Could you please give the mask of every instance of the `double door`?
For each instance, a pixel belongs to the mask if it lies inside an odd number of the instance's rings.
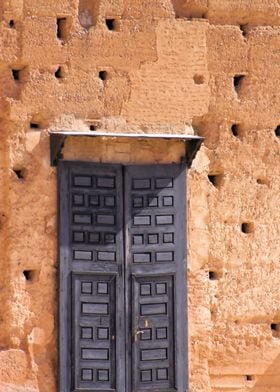
[[[59,338],[60,364],[60,392],[87,392],[107,391],[125,392],[156,391],[161,392],[174,391],[185,392],[187,383],[186,327],[186,275],[185,271],[186,235],[185,224],[186,174],[184,165],[156,165],[128,166],[82,162],[61,161],[59,168],[60,228],[60,334]]]

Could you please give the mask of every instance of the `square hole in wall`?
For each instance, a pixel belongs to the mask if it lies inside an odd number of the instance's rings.
[[[27,172],[26,171],[24,168],[14,168],[13,171],[17,177],[19,179],[17,180],[23,181],[26,177]]]
[[[65,40],[69,37],[70,33],[70,18],[64,17],[58,17],[56,21],[57,23],[57,38],[60,40]]]
[[[277,330],[277,324],[276,323],[272,323],[271,326],[271,330]]]
[[[31,129],[40,129],[40,124],[36,122],[30,122],[30,124],[29,125]]]
[[[55,76],[55,78],[60,79],[64,76],[63,75],[62,68],[59,66],[56,70],[54,74]]]
[[[280,339],[280,323],[278,323],[274,322],[276,323],[271,323],[270,326],[271,331],[272,335],[273,339],[274,338]]]
[[[256,180],[257,184],[260,185],[269,185],[269,182],[266,177],[258,177]]]
[[[13,78],[15,81],[19,81],[20,79],[20,70],[18,69],[12,69],[12,74]]]
[[[108,30],[112,31],[116,31],[117,29],[117,24],[115,19],[111,18],[106,18],[105,22]]]
[[[23,274],[25,278],[28,283],[32,283],[37,281],[39,276],[39,272],[35,270],[25,270],[24,269]]]
[[[209,272],[209,280],[218,280],[219,278],[218,273],[212,270],[210,271]]]
[[[280,125],[279,125],[275,128],[274,132],[276,137],[279,138],[280,138]]]
[[[245,135],[245,131],[244,126],[242,123],[232,123],[230,126],[230,132],[233,137],[237,139],[242,140]]]
[[[240,93],[240,90],[242,86],[245,76],[244,74],[238,74],[233,77],[233,83],[235,91],[237,94]]]
[[[241,229],[242,233],[247,234],[253,233],[254,231],[254,223],[250,222],[243,222],[241,225]]]
[[[30,119],[29,126],[33,131],[40,131],[45,128],[47,128],[49,124],[48,120],[49,116],[49,114],[46,110],[46,112],[41,112],[33,113]]]
[[[222,186],[224,182],[224,174],[222,173],[219,173],[215,174],[210,174],[208,175],[208,179],[215,188],[220,189]]]
[[[108,72],[104,70],[100,71],[99,71],[98,75],[99,79],[103,81],[103,82],[107,80],[108,78]]]
[[[240,135],[240,129],[239,124],[235,124],[237,123],[231,125],[231,132],[234,137],[238,138]]]
[[[196,85],[200,85],[205,83],[205,79],[203,75],[199,74],[195,74],[193,77],[194,82]]]
[[[239,27],[242,34],[245,39],[247,36],[248,29],[248,25],[246,24],[241,24]]]
[[[13,66],[11,69],[11,71],[12,77],[14,81],[20,83],[18,82],[23,82],[27,81],[27,74],[28,76],[27,68],[24,66]]]

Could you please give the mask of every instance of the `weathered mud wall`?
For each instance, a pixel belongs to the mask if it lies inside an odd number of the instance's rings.
[[[1,260],[0,297],[2,308],[0,319],[0,392],[55,392],[57,375],[57,246],[56,169],[50,167],[48,130],[101,130],[113,132],[149,132],[196,133],[205,137],[204,145],[193,164],[188,180],[189,219],[188,224],[189,258],[188,262],[189,312],[190,392],[239,392],[249,390],[256,392],[280,392],[280,287],[279,247],[280,219],[279,205],[280,123],[279,103],[280,21],[280,5],[278,0],[172,0],[54,0],[1,0],[0,5],[0,247]],[[128,143],[103,146],[101,160],[130,162],[142,159]],[[147,157],[158,159],[159,147],[146,146]],[[84,151],[83,147],[69,145],[69,156]],[[170,159],[176,158],[177,147],[166,152]]]

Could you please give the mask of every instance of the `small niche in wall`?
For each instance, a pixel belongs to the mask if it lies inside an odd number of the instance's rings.
[[[38,122],[32,121],[32,123],[31,121],[29,125],[30,127],[30,128],[34,130],[37,129],[37,130],[41,128],[40,124]]]
[[[23,66],[13,66],[15,67],[11,68],[11,73],[12,77],[15,82],[23,82],[27,80],[27,68]]]
[[[252,375],[246,375],[245,378],[245,380],[249,382],[254,381],[254,376]]]
[[[63,17],[59,17],[61,18],[57,18],[57,38],[62,41],[67,39],[69,37],[70,31],[70,22],[69,18]]]
[[[241,225],[241,229],[242,233],[247,234],[253,233],[254,231],[254,223],[250,222],[243,222]]]
[[[26,170],[22,168],[13,168],[13,172],[14,172],[18,179],[18,180],[23,181],[26,177]]]
[[[48,127],[49,123],[49,114],[46,110],[46,112],[41,112],[32,114],[29,124],[29,128],[34,131],[40,131],[45,128]]]
[[[234,137],[239,138],[241,133],[240,132],[240,128],[239,124],[235,124],[237,123],[231,125],[231,132]]]
[[[108,30],[112,31],[116,31],[117,29],[117,24],[115,19],[110,18],[106,18],[105,20],[105,24],[106,24]]]
[[[280,125],[278,125],[275,129],[275,131],[274,132],[276,137],[279,138],[280,138]]]
[[[247,35],[247,24],[240,24],[239,27],[242,34],[245,39]]]
[[[257,184],[260,185],[268,185],[268,180],[264,177],[260,177],[256,179]]]
[[[280,338],[280,323],[271,323],[270,326],[271,332],[272,330],[272,335],[273,337]]]
[[[25,270],[24,269],[23,274],[27,282],[30,283],[36,282],[38,279],[38,271],[34,270]]]
[[[14,20],[11,19],[9,22],[9,26],[12,30],[13,29],[15,28],[15,24]]]
[[[193,78],[195,84],[198,85],[204,84],[205,80],[203,75],[199,74],[195,74]]]
[[[224,182],[224,174],[222,173],[217,173],[215,174],[210,174],[208,175],[208,179],[211,184],[218,189],[220,189],[222,186]]]
[[[15,81],[19,81],[20,79],[20,70],[18,69],[12,69],[12,74],[13,78]]]
[[[240,92],[240,90],[242,86],[245,76],[244,74],[242,75],[243,74],[238,74],[233,77],[233,82],[234,88],[236,93],[239,94]]]
[[[99,79],[103,81],[103,82],[107,80],[108,78],[108,72],[104,70],[100,71],[99,71],[98,75]]]
[[[101,124],[100,120],[96,119],[88,119],[87,122],[88,127],[90,131],[97,131],[99,128],[100,130]]]
[[[213,270],[209,270],[209,280],[215,281],[213,280],[219,280],[221,276],[220,276],[219,272]]]
[[[56,70],[54,74],[55,78],[58,79],[62,79],[64,76],[64,72],[62,67],[60,65]]]

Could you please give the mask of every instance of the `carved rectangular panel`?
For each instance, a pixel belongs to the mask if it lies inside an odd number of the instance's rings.
[[[133,350],[133,379],[136,391],[147,390],[165,390],[175,388],[175,362],[174,327],[174,311],[175,307],[174,298],[174,280],[173,276],[166,276],[158,277],[149,276],[145,277],[136,277],[133,281],[133,322],[135,330],[139,332],[135,340]]]
[[[115,322],[116,318],[116,277],[106,275],[74,274],[72,278],[72,323],[73,327],[72,332],[72,340],[74,345],[72,353],[73,370],[74,370],[73,378],[75,391],[116,389],[116,364],[115,360],[116,350],[116,326]]]
[[[122,231],[123,220],[119,210],[122,209],[122,204],[121,173],[116,173],[106,174],[106,168],[91,171],[87,168],[77,166],[73,169],[69,179],[70,200],[71,230],[72,261],[77,264],[80,262],[103,263],[116,263],[117,235]],[[108,167],[109,172],[113,172],[112,167]],[[87,176],[82,172],[87,171]]]
[[[139,169],[138,165],[134,170],[133,166],[129,168],[129,174],[126,181],[126,196],[127,220],[130,239],[129,240],[131,247],[130,261],[133,263],[149,263],[153,264],[164,263],[174,263],[175,259],[176,246],[175,241],[175,217],[177,213],[178,205],[178,198],[176,194],[178,187],[173,177],[169,175],[164,175],[164,171],[161,173],[153,173],[152,166],[147,168],[147,172],[142,174],[143,169]]]

